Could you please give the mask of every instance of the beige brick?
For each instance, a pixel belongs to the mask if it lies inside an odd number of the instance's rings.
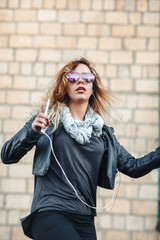
[[[141,77],[141,75],[142,69],[140,65],[132,65],[131,68],[131,76],[133,77],[137,77],[135,78],[140,77]]]
[[[150,11],[154,11],[157,12],[155,11],[159,12],[160,10],[160,4],[158,0],[150,0],[148,4],[149,5],[149,9]]]
[[[107,239],[112,240],[122,239],[125,240],[130,240],[130,233],[125,231],[126,232],[120,231],[111,231],[107,230],[107,232],[106,232],[104,240],[109,240]]]
[[[137,215],[145,215],[149,216],[149,215],[153,216],[157,214],[157,203],[154,201],[148,201],[144,200],[146,201],[134,201],[133,204],[133,213]],[[149,191],[148,194],[149,195],[150,195]]]
[[[115,8],[115,1],[113,0],[108,0],[110,1],[105,1],[103,5],[104,9],[109,10],[114,10]]]
[[[7,47],[8,43],[8,37],[6,36],[1,36],[0,39],[0,47]]]
[[[102,229],[110,229],[112,225],[111,221],[112,223],[111,216],[109,215],[102,215],[100,216],[99,217],[99,227]]]
[[[45,74],[48,76],[54,76],[57,72],[56,64],[51,63],[47,63],[49,64],[46,64],[45,70]]]
[[[12,232],[12,240],[24,240],[28,239],[24,234],[22,228],[23,227],[20,227],[14,226]]]
[[[80,35],[85,35],[85,31],[86,27],[85,24],[77,23],[75,24],[77,25],[73,24],[64,24],[64,35],[74,35],[72,36],[77,35],[75,36]]]
[[[10,64],[9,62],[9,73],[13,75],[15,75],[19,73],[19,69],[20,69],[19,63],[15,62],[11,62]]]
[[[102,10],[103,8],[103,1],[101,0],[93,0],[92,3],[92,9],[97,10]]]
[[[42,91],[34,91],[32,92],[30,97],[30,101],[35,104],[38,104],[40,100],[44,94],[44,88],[42,93]]]
[[[0,49],[0,60],[4,61],[9,60],[7,61],[12,61],[14,59],[14,55],[12,54],[14,53],[12,49],[6,48],[2,49]]]
[[[148,73],[150,78],[158,78],[159,74],[159,67],[157,66],[150,66],[152,67],[148,67]]]
[[[104,65],[100,64],[97,64],[94,66],[96,70],[100,76],[104,76]]]
[[[30,113],[31,114],[33,111],[34,110],[30,107],[26,106],[13,106],[12,109],[12,118],[15,119],[26,120],[26,119]]]
[[[131,204],[129,200],[119,199],[117,199],[112,210],[112,213],[115,214],[129,214],[131,210]],[[106,202],[105,204],[107,204]]]
[[[68,7],[71,11],[73,9],[78,9],[79,5],[79,0],[68,0]]]
[[[14,20],[17,22],[32,22],[36,20],[36,11],[29,9],[31,10],[15,10],[14,15]]]
[[[1,184],[0,186],[1,192],[8,193],[6,192],[11,193],[25,193],[26,189],[26,184],[25,180],[15,179],[3,179],[1,180]]]
[[[149,185],[150,184],[146,185],[140,186],[139,191],[139,195],[140,199],[147,200],[157,200],[158,196],[158,186],[152,185],[151,184]],[[153,211],[153,208],[149,208],[152,209]],[[153,212],[152,213],[153,215]]]
[[[138,123],[157,123],[158,125],[158,114],[157,110],[136,110],[135,113],[135,121]]]
[[[61,36],[57,38],[57,48],[67,49],[70,48],[68,49],[76,48],[76,38],[74,37],[61,37]]]
[[[22,103],[20,104],[25,104],[29,103],[29,92],[27,91],[21,91],[9,90],[7,93],[7,103],[13,104]]]
[[[126,188],[126,197],[132,199],[139,197],[138,196],[138,186],[134,184],[128,184],[130,185],[126,185],[125,190]]]
[[[18,225],[19,224],[20,216],[20,211],[16,210],[9,210],[8,213],[8,224],[14,224]]]
[[[119,65],[118,70],[118,76],[121,77],[129,77],[130,73],[129,66],[127,65]]]
[[[42,76],[44,73],[44,64],[42,63],[36,63],[34,66],[33,71],[36,76]]]
[[[136,179],[136,182],[139,184],[153,184],[151,183],[156,184],[158,183],[158,169],[156,169],[150,172],[150,173],[146,175],[141,178]],[[150,148],[150,145],[147,149],[146,151],[145,149],[145,154],[146,154],[150,151],[152,151],[156,148]],[[149,141],[149,139],[146,140]]]
[[[9,76],[5,75],[1,75],[0,78],[0,86],[1,90],[3,88],[10,88],[12,83],[12,78]]]
[[[39,61],[50,62],[56,62],[60,61],[61,54],[60,50],[47,50],[41,49],[39,55]]]
[[[36,78],[34,77],[30,77],[24,76],[26,77],[19,76],[15,76],[13,82],[13,88],[18,89],[27,89],[32,90],[30,89],[35,89],[36,85]]]
[[[15,24],[13,23],[0,23],[0,35],[9,35],[14,33],[15,31]]]
[[[127,216],[126,219],[126,228],[127,230],[138,231],[142,231],[143,229],[143,219],[142,217],[134,216]]]
[[[84,0],[86,1],[82,0],[79,0],[79,8],[83,10],[87,10],[90,9],[91,4],[91,0]]]
[[[27,178],[27,179],[32,177],[32,165],[24,164],[16,164],[18,165],[13,165],[9,166],[9,177],[16,178]],[[24,126],[24,121],[23,124]],[[19,128],[20,130],[20,125]]]
[[[0,226],[0,240],[10,240],[11,228],[8,226],[3,225],[5,226]]]
[[[21,63],[21,74],[24,75],[31,75],[32,73],[32,64],[30,63]]]
[[[9,106],[0,105],[0,115],[2,119],[9,118],[11,110]]]
[[[7,194],[9,195],[6,195],[6,199],[5,208],[8,209],[26,209],[30,207],[31,197],[29,195],[23,194],[24,195],[20,194],[22,195],[14,194],[15,195],[11,194]]]
[[[0,90],[0,103],[4,103],[6,98],[6,91],[2,90]]]
[[[113,24],[127,24],[128,22],[128,16],[126,12],[120,12],[116,11],[118,12],[107,12],[105,18],[106,23]]]
[[[159,233],[155,232],[156,233],[150,232],[146,231],[148,232],[133,232],[133,238],[131,239],[136,240],[143,240],[141,239],[146,240],[157,240],[159,235]]]
[[[26,49],[22,50],[24,49],[19,49],[17,50],[16,51],[16,60],[22,62],[31,61],[29,62],[34,62],[36,59],[38,53],[37,50],[32,49],[24,50]]]
[[[96,38],[84,37],[79,37],[78,42],[78,48],[83,49],[96,49],[97,43],[97,39]]]
[[[147,11],[148,5],[147,0],[141,0],[137,1],[137,10],[141,12],[143,12]]]
[[[127,91],[131,91],[133,88],[133,83],[132,79],[123,79],[125,78],[121,79],[120,78],[118,79],[111,79],[110,86],[112,91],[121,91],[119,92],[125,91],[123,92]]]
[[[31,0],[27,0],[29,1],[21,1],[20,4],[20,8],[24,9],[28,9],[31,8]]]
[[[44,0],[44,8],[49,9],[53,9],[53,8],[55,4],[56,0]]]
[[[155,227],[157,224],[157,217],[145,216],[145,228],[144,226],[145,230],[149,231],[147,230],[154,231],[155,231]]]
[[[2,177],[6,177],[7,173],[7,166],[1,163],[0,166],[0,176]]]
[[[1,218],[0,219],[0,223],[1,225],[6,224],[7,214],[5,210],[0,210],[0,214]]]
[[[36,36],[34,39],[34,47],[39,48],[54,48],[55,46],[55,37],[47,36]]]
[[[4,128],[3,128],[6,133],[14,133],[19,131],[20,127],[21,127],[23,126],[23,122],[19,120],[15,121],[16,120],[6,120],[4,123]]]
[[[10,38],[10,46],[12,47],[21,48],[26,47],[24,48],[31,47],[32,47],[32,37],[28,36],[22,36],[16,35],[12,35]]]
[[[124,47],[127,49],[135,51],[141,50],[145,50],[146,48],[146,39],[142,39],[136,38],[132,39],[134,38],[127,38],[129,39],[125,39],[124,42]]]
[[[135,9],[136,2],[134,1],[125,1],[125,10],[132,11],[136,10]]]
[[[38,33],[38,23],[31,22],[29,23],[17,23],[16,33],[21,34],[33,35],[37,35]]]
[[[122,45],[122,40],[117,38],[100,38],[99,43],[99,47],[100,49],[113,50],[117,50],[121,49]]]
[[[89,50],[91,51],[87,51],[87,57],[88,59],[93,61],[95,63],[102,63],[106,64],[108,61],[108,53],[104,51],[93,51]]]
[[[146,140],[142,139],[136,139],[135,142],[135,150],[137,153],[141,153],[141,156],[145,154],[142,153],[146,153]]]
[[[66,11],[60,10],[58,13],[58,15],[57,20],[62,23],[65,23],[70,22],[68,23],[74,22],[78,22],[80,19],[80,12],[75,10],[73,11],[68,11],[70,10]]]
[[[104,15],[104,13],[100,11],[84,11],[82,15],[82,21],[88,23],[103,23]]]
[[[8,3],[8,7],[11,8],[17,8],[19,5],[19,1],[17,0],[9,0]]]
[[[13,19],[13,11],[12,10],[4,9],[2,10],[0,10],[0,21],[4,22],[7,21],[5,22],[9,21],[12,21]]]
[[[34,183],[33,178],[32,180],[28,180],[28,185],[27,192],[33,194],[34,190]]]
[[[110,28],[109,26],[101,24],[102,25],[96,24],[89,24],[88,27],[87,31],[88,35],[93,36],[101,36],[99,37],[104,36],[109,36]]]
[[[138,79],[135,84],[136,90],[138,92],[158,93],[158,81],[156,80],[149,80],[151,79],[144,80],[140,80]]]
[[[4,204],[4,195],[0,194],[0,207],[2,208]]]
[[[135,36],[135,27],[130,25],[121,26],[115,25],[112,27],[112,35],[115,37],[131,37]]]
[[[146,95],[148,96],[144,95],[140,95],[138,98],[138,102],[137,100],[138,106],[138,107],[143,108],[148,108],[152,109],[154,108],[158,108],[159,100],[158,101],[158,96],[156,96],[152,94],[153,95]]]
[[[109,77],[116,77],[117,75],[117,66],[113,65],[108,65],[107,63],[106,70],[106,76]]]
[[[0,2],[0,6],[1,8],[5,8],[7,5],[7,0],[4,0]]]
[[[159,51],[160,47],[160,43],[159,39],[151,39],[149,40],[148,49],[150,49],[148,50]]]
[[[52,77],[50,78],[44,77],[40,77],[39,79],[38,77],[37,88],[37,89],[44,90],[44,89],[48,89],[49,86],[53,85],[53,81],[54,81]]]
[[[145,37],[145,38],[149,37],[153,38],[155,37],[159,37],[159,27],[153,26],[138,26],[137,29],[137,36],[140,37]]]
[[[137,12],[131,12],[129,16],[130,23],[134,25],[137,25],[141,24],[141,14]]]
[[[38,21],[44,21],[42,22],[46,21],[50,21],[48,22],[53,21],[55,21],[57,16],[56,11],[54,10],[40,10],[39,9],[38,14],[37,18],[38,16]]]
[[[32,7],[36,9],[41,8],[43,8],[43,0],[32,0]]]
[[[126,137],[136,137],[136,124],[127,124],[126,127]],[[128,114],[129,116],[129,113]]]
[[[59,1],[56,1],[56,9],[65,9],[67,6],[67,0],[63,0]]]
[[[143,23],[149,25],[159,25],[160,18],[159,13],[144,13],[143,16]]]
[[[82,50],[64,50],[63,53],[62,59],[65,63],[66,62],[70,61],[76,58],[78,58],[82,56],[84,56],[84,51]],[[64,64],[63,65],[64,67]]]
[[[40,32],[41,34],[50,35],[60,35],[62,32],[62,25],[59,23],[42,23],[40,27]]]
[[[117,216],[113,216],[113,228],[117,230],[123,230],[125,226],[125,223],[124,218],[125,217],[121,216],[115,215]]]
[[[132,63],[133,59],[133,53],[131,52],[119,51],[115,51],[117,52],[111,52],[110,61],[111,63],[118,64],[128,64]]]
[[[145,124],[147,125],[138,125],[137,128],[137,135],[138,137],[153,138],[158,138],[158,127],[153,125],[149,125]]]
[[[136,63],[141,64],[145,64],[154,65],[159,63],[159,53],[157,52],[137,52],[136,55]]]
[[[2,63],[4,62],[0,63],[0,74],[6,74],[8,71],[8,64],[6,63]]]

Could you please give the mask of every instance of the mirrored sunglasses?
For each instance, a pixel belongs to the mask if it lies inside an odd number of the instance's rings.
[[[92,83],[95,79],[95,75],[92,73],[84,73],[80,74],[75,72],[71,72],[67,74],[66,77],[67,80],[72,83],[77,82],[80,78],[80,77],[82,78],[84,82],[88,83]]]

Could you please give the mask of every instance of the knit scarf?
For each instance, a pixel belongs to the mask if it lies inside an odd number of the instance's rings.
[[[68,107],[65,105],[61,115],[61,121],[63,124],[64,128],[68,134],[80,144],[83,144],[90,143],[90,139],[93,134],[93,136],[97,136],[99,137],[102,133],[102,129],[104,122],[100,115],[99,115],[93,111],[93,109],[89,106],[86,113],[84,121],[78,120],[74,120]]]

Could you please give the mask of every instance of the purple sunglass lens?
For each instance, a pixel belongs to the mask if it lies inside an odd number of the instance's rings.
[[[85,82],[89,82],[89,83],[94,81],[95,79],[95,78],[94,74],[90,73],[85,73],[81,75],[83,76],[82,77]]]
[[[74,82],[78,81],[79,77],[79,74],[75,73],[68,73],[66,76],[66,77],[68,81],[73,83]]]

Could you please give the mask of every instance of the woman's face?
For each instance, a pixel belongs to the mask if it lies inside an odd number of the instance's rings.
[[[92,94],[93,85],[92,81],[91,83],[84,82],[84,81],[81,76],[78,81],[73,83],[69,82],[67,84],[66,91],[68,95],[69,99],[69,103],[73,102],[78,103],[88,102],[90,97]],[[76,68],[76,69],[72,71],[80,74],[85,73],[91,73],[90,69],[84,64],[79,64]]]

